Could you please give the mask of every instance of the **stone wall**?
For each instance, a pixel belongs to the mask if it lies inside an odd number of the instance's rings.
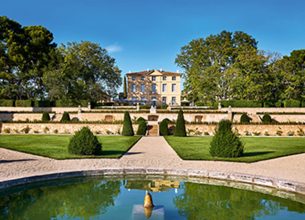
[[[117,135],[121,134],[122,128],[122,124],[80,124],[72,123],[74,124],[62,123],[2,123],[0,126],[0,133],[5,134],[9,133],[12,134],[25,133],[28,128],[30,134],[72,134],[79,130],[83,127],[89,127],[94,134],[109,135]],[[136,133],[138,125],[133,125],[134,130]]]
[[[234,126],[233,124],[233,130],[239,134],[243,136],[305,136],[305,125],[266,125],[258,124],[242,125],[238,124],[240,125],[235,124]],[[213,124],[212,125],[200,124],[188,124],[187,123],[186,128],[188,135],[199,135],[197,136],[206,135],[212,135],[216,132],[215,131],[217,125]],[[305,138],[304,140],[304,145],[305,143]]]

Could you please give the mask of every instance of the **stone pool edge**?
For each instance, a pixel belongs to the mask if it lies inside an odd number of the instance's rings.
[[[0,189],[2,190],[10,187],[32,183],[42,181],[54,180],[58,179],[78,177],[95,176],[115,176],[138,175],[149,175],[178,177],[195,178],[202,178],[218,180],[230,181],[240,183],[262,186],[276,189],[278,190],[291,192],[300,194],[305,195],[305,183],[262,176],[235,172],[229,172],[211,171],[205,170],[183,169],[171,169],[149,168],[143,168],[107,168],[91,170],[85,170],[65,171],[59,172],[43,173],[38,175],[34,175],[24,176],[23,177],[0,181]]]

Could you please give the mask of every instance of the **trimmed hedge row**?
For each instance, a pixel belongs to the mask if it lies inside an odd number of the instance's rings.
[[[0,99],[0,106],[11,107],[78,107],[79,105],[83,107],[87,107],[89,101],[85,100],[59,100],[55,101],[45,100],[35,100],[37,101],[29,100],[14,100],[4,99]],[[91,106],[94,106],[94,104],[95,103],[91,102]]]

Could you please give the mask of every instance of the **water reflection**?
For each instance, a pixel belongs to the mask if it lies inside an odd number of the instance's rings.
[[[302,203],[251,191],[230,188],[222,186],[217,186],[185,182],[180,182],[175,180],[135,178],[122,180],[120,179],[104,179],[99,177],[97,178],[85,178],[65,180],[51,182],[41,185],[31,185],[19,188],[14,188],[4,192],[0,192],[0,219],[27,219],[31,220],[40,219],[146,219],[213,219],[271,219],[305,219],[305,205]],[[144,199],[146,192],[150,193],[153,201],[154,207],[150,209],[144,209]]]
[[[179,214],[184,216],[188,219],[207,219],[211,220],[226,219],[238,219],[242,220],[249,219],[256,219],[268,216],[274,216],[279,214],[283,210],[294,212],[303,213],[303,219],[305,216],[305,205],[276,197],[251,191],[247,191],[238,189],[234,189],[222,186],[214,186],[190,183],[185,183],[183,187],[183,193],[174,198],[174,202],[179,211]]]

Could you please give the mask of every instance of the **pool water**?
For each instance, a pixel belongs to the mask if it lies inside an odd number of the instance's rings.
[[[267,194],[222,186],[195,183],[170,179],[154,178],[156,179],[134,178],[120,179],[112,178],[93,177],[89,178],[77,178],[32,184],[20,187],[15,187],[8,190],[0,191],[0,219],[24,219],[33,220],[37,219],[41,220],[48,219],[112,219],[110,220],[132,219],[136,220],[143,219],[198,219],[202,220],[207,219],[211,220],[226,219],[238,219],[242,220],[249,219],[305,219],[305,203],[285,199]],[[144,197],[147,191],[151,194],[155,206],[152,210],[143,208]]]

